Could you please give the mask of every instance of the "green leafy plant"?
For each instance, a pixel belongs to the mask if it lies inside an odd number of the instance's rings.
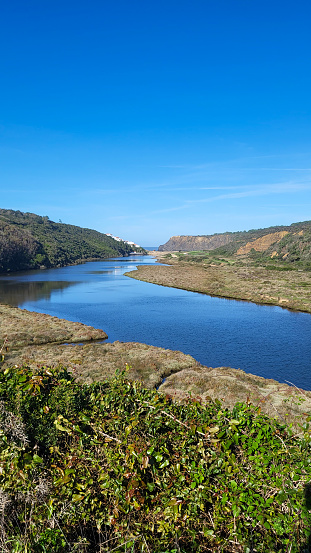
[[[183,552],[302,552],[306,546],[311,523],[309,494],[310,468],[310,433],[309,420],[304,424],[299,437],[249,404],[237,404],[231,412],[217,400],[204,405],[195,400],[178,403],[168,396],[144,388],[137,382],[129,382],[122,372],[113,380],[88,386],[77,384],[64,367],[53,369],[44,367],[35,372],[26,367],[15,367],[0,373],[0,501],[2,508],[1,545],[3,552],[88,551],[110,551]]]

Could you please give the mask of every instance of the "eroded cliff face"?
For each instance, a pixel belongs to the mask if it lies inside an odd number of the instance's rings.
[[[278,226],[259,229],[254,229],[247,231],[231,232],[209,235],[203,235],[197,236],[189,235],[173,236],[163,245],[159,246],[159,251],[167,251],[172,252],[177,251],[189,252],[214,250],[218,248],[222,248],[222,255],[226,254],[231,255],[246,256],[253,250],[261,253],[265,252],[268,257],[286,259],[290,261],[298,261],[311,263],[311,221],[304,221],[306,222],[294,223],[289,226]]]
[[[219,247],[227,244],[232,241],[236,238],[236,234],[232,233],[226,233],[222,234],[217,234],[209,236],[208,235],[204,236],[174,236],[169,239],[164,245],[159,246],[159,251],[181,251],[212,250]]]
[[[266,235],[251,242],[249,242],[244,246],[240,247],[237,252],[237,256],[238,255],[248,254],[253,248],[256,251],[263,252],[267,250],[272,245],[281,241],[288,233],[288,231],[280,231],[282,232],[271,233]]]

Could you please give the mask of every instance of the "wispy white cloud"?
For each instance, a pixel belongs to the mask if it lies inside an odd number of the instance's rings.
[[[293,168],[275,167],[256,167],[255,170],[258,171],[280,171],[278,172],[285,171],[311,171],[311,168],[291,167]],[[240,168],[241,171],[254,171],[254,168],[249,167],[251,168],[243,167],[245,168]]]
[[[165,188],[165,192],[186,191],[192,191],[213,190],[231,190],[243,188],[246,186],[242,185],[240,186],[201,186],[181,187],[177,187],[179,186],[169,188],[167,187]],[[148,190],[157,190],[162,188],[154,187],[148,187]]]
[[[285,182],[269,184],[253,188],[250,188],[240,192],[234,192],[230,194],[225,194],[199,200],[188,200],[188,203],[200,203],[211,202],[224,199],[229,199],[268,195],[275,194],[281,194],[287,192],[292,193],[303,190],[311,190],[311,182],[304,183],[292,181],[288,181],[290,182]]]
[[[283,182],[263,185],[253,188],[247,187],[243,190],[199,199],[190,199],[179,205],[170,207],[163,209],[154,211],[151,213],[165,213],[187,209],[196,204],[210,203],[219,201],[223,201],[231,199],[237,199],[252,197],[268,196],[276,194],[293,193],[310,190],[311,192],[311,181],[305,182],[287,181],[289,182]]]
[[[243,156],[220,161],[210,161],[206,163],[164,163],[155,167],[162,170],[157,174],[154,167],[150,167],[150,174],[145,174],[143,178],[140,173],[136,183],[131,176],[130,183],[123,174],[114,185],[108,178],[100,182],[99,177],[93,187],[86,183],[80,187],[80,194],[85,195],[91,191],[93,195],[102,196],[111,196],[110,201],[119,194],[126,196],[130,194],[139,195],[138,199],[150,191],[150,195],[161,193],[163,202],[163,193],[180,195],[178,199],[184,206],[183,210],[187,204],[187,192],[221,191],[235,194],[249,190],[251,182],[253,187],[259,188],[263,179],[262,173],[271,173],[268,177],[270,181],[280,180],[282,176],[286,179],[285,173],[292,173],[293,179],[307,176],[311,172],[311,167],[303,167],[305,162],[306,166],[310,160],[310,155],[305,153],[291,156],[282,153],[271,155],[257,155]],[[267,192],[252,191],[247,195],[259,195]],[[204,200],[207,201],[217,201],[215,197]],[[148,167],[142,165],[144,172]],[[219,199],[225,199],[223,194]],[[192,200],[198,202],[203,200]]]
[[[240,171],[255,171],[259,170],[270,171],[310,171],[311,168],[302,166],[301,162],[303,158],[307,164],[310,160],[310,152],[295,152],[295,154],[291,157],[291,165],[295,159],[297,162],[297,166],[294,165],[287,167],[280,166],[276,167],[261,167],[258,163],[266,160],[275,161],[279,161],[283,160],[288,163],[288,153],[284,153],[267,155],[256,155],[239,157],[218,161],[210,161],[205,163],[187,164],[167,164],[159,165],[156,167],[174,169],[183,169],[195,172],[202,170],[209,170],[213,169],[224,170],[229,170],[233,169]]]

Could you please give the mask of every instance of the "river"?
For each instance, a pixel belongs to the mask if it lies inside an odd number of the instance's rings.
[[[23,272],[0,277],[0,302],[18,306],[29,310],[45,313],[73,321],[78,321],[104,330],[108,335],[108,341],[134,341],[181,351],[190,355],[206,366],[230,366],[267,378],[272,378],[281,382],[289,381],[299,387],[311,390],[311,314],[293,312],[275,306],[263,306],[241,301],[223,299],[138,281],[124,276],[124,272],[134,270],[137,265],[157,263],[151,256],[134,256],[118,258],[55,269]]]

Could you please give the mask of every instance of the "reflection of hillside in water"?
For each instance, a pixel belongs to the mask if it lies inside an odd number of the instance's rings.
[[[15,306],[20,305],[28,301],[33,301],[43,299],[50,300],[52,291],[61,291],[71,286],[78,284],[78,282],[58,281],[24,281],[20,282],[12,280],[0,280],[0,303]]]

